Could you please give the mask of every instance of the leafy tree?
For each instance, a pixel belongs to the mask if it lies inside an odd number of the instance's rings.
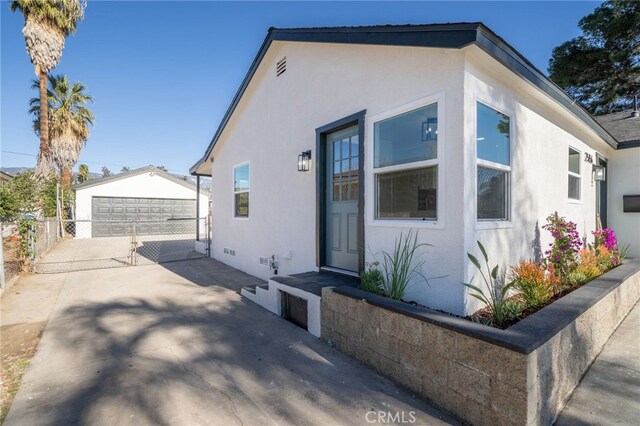
[[[82,163],[79,167],[79,179],[81,183],[83,183],[89,181],[89,169],[88,165]]]
[[[49,177],[44,180],[42,185],[37,184],[33,177],[33,172],[29,171],[21,174],[0,186],[0,217],[4,220],[15,220],[28,213],[34,214],[40,212],[46,217],[52,217],[56,216],[56,187],[58,181],[56,175],[52,173]]]
[[[71,181],[71,171],[78,160],[81,151],[89,135],[89,125],[93,125],[94,114],[85,105],[89,102],[93,102],[93,98],[85,92],[86,87],[81,83],[77,82],[70,84],[66,75],[48,75],[49,84],[48,97],[49,129],[50,149],[52,158],[60,170],[61,183],[64,188],[69,188]],[[35,130],[39,129],[41,124],[40,107],[40,98],[31,98],[30,103],[31,107],[29,111],[34,117],[33,125]],[[34,81],[32,88],[38,88],[38,81]]]
[[[168,172],[168,171],[165,166],[161,165],[160,166],[156,166],[156,168],[163,171]]]
[[[130,171],[130,168],[126,166],[123,166],[121,170],[121,172],[126,172]]]
[[[103,177],[107,177],[111,175],[111,171],[105,166],[103,166],[102,169],[102,173]]]
[[[549,70],[550,78],[593,113],[600,114],[615,112],[629,108],[633,101],[633,95],[640,91],[640,1],[606,1],[578,22],[583,35],[568,41],[553,49]]]
[[[83,0],[10,0],[10,7],[11,11],[19,10],[25,18],[25,24],[22,31],[26,44],[26,48],[31,60],[35,67],[35,73],[39,79],[40,116],[44,118],[39,123],[40,148],[35,175],[38,179],[46,179],[52,170],[52,159],[50,155],[47,91],[47,74],[55,68],[60,61],[66,37],[74,33],[78,22],[84,18],[84,10],[87,2]]]

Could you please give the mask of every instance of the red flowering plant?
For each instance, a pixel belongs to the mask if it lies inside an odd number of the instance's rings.
[[[547,222],[542,228],[550,232],[554,240],[549,246],[549,250],[545,251],[546,258],[546,262],[552,266],[555,274],[563,282],[569,282],[570,276],[573,271],[578,266],[578,254],[582,245],[575,223],[568,221],[563,217],[559,216],[557,212],[555,212],[547,218]]]

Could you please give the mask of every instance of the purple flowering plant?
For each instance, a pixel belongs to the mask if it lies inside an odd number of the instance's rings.
[[[620,264],[624,258],[628,249],[623,249],[621,254],[621,250],[619,249],[618,242],[613,229],[605,228],[592,232],[595,238],[594,250],[596,250],[602,246],[606,248],[611,254],[611,263],[613,267]]]
[[[549,231],[554,240],[549,244],[549,248],[545,253],[545,259],[547,263],[553,266],[554,274],[564,282],[568,282],[570,274],[578,266],[578,255],[582,246],[579,233],[576,228],[576,224],[558,215],[559,213],[555,212],[546,219],[547,223],[542,228]]]

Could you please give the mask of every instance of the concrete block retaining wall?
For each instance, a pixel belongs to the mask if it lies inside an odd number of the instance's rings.
[[[629,261],[505,330],[495,329],[455,317],[384,298],[356,289],[344,287],[323,289],[321,308],[321,337],[334,342],[337,348],[469,423],[485,425],[510,424],[550,424],[555,420],[584,374],[613,332],[640,298],[640,261]]]

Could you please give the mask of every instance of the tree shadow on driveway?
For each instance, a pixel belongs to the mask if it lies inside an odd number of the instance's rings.
[[[455,423],[453,419],[401,389],[362,365],[327,346],[313,336],[241,298],[237,294],[217,287],[203,288],[162,273],[168,278],[155,286],[157,293],[151,297],[123,296],[114,290],[115,296],[103,296],[93,302],[68,296],[68,302],[51,321],[7,419],[7,424],[325,424],[368,424],[367,412],[403,413],[406,420],[413,411],[418,424]],[[81,291],[80,281],[68,285]]]

